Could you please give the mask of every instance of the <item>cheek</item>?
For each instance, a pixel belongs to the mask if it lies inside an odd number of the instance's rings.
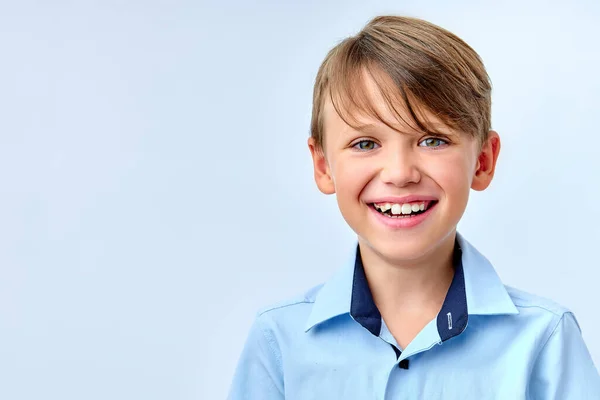
[[[431,163],[428,169],[428,175],[430,175],[448,196],[457,197],[468,197],[469,192],[473,177],[473,172],[470,164],[470,160],[465,159],[462,155],[450,155],[444,159],[440,159],[435,163]]]
[[[349,193],[356,194],[360,193],[372,177],[374,168],[371,163],[362,163],[357,160],[344,159],[340,159],[333,165],[331,170],[334,183],[339,196],[341,190],[343,195]]]

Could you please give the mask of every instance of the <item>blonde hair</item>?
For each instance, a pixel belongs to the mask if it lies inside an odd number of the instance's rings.
[[[407,123],[394,106],[400,104],[404,106],[419,131],[433,132],[421,111],[427,110],[438,118],[447,126],[476,138],[482,143],[486,139],[491,126],[491,83],[482,61],[476,52],[462,40],[447,30],[426,21],[414,18],[394,16],[379,16],[371,20],[357,35],[347,38],[330,50],[320,67],[316,78],[313,95],[313,109],[311,125],[311,135],[315,140],[318,148],[322,150],[324,142],[323,109],[327,95],[330,99],[336,111],[348,125],[355,126],[357,113],[374,117],[390,126],[389,121],[384,121],[370,102],[368,95],[364,89],[364,72],[370,74],[387,104],[399,119]]]

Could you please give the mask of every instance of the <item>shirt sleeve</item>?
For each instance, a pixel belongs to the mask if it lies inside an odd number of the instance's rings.
[[[583,340],[579,326],[574,315],[569,311],[562,315],[557,325],[542,349],[532,372],[529,390],[531,399],[536,400],[600,400],[600,375],[595,367],[590,354]]]
[[[277,400],[284,399],[283,378],[280,353],[276,342],[269,330],[264,328],[260,315],[254,322],[251,328],[235,371],[229,394],[228,400]]]

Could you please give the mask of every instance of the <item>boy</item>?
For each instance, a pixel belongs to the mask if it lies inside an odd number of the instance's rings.
[[[477,54],[461,39],[441,28],[422,20],[399,17],[376,17],[358,35],[348,38],[329,52],[318,73],[314,92],[311,136],[308,142],[317,186],[325,194],[336,194],[340,212],[358,237],[358,245],[349,262],[328,281],[299,297],[262,310],[252,327],[235,374],[229,399],[242,399],[478,399],[600,399],[600,380],[573,314],[558,304],[503,285],[488,260],[455,230],[465,209],[470,189],[483,190],[491,183],[500,149],[499,135],[490,128],[491,88],[485,68]]]

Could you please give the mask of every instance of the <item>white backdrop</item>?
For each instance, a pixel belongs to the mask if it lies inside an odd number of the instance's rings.
[[[223,399],[250,324],[258,307],[303,291],[328,278],[346,256],[355,239],[339,215],[333,198],[323,197],[314,186],[307,143],[312,87],[316,71],[327,50],[344,37],[358,31],[370,18],[383,12],[423,17],[458,34],[480,53],[493,80],[493,126],[504,140],[497,177],[488,192],[475,193],[459,230],[492,260],[505,283],[553,299],[575,311],[596,364],[600,366],[599,265],[596,252],[600,237],[598,132],[600,7],[596,1],[357,1],[104,1],[0,1],[0,399]]]

